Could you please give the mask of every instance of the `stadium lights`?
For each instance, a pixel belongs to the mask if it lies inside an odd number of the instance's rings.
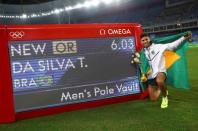
[[[69,11],[75,9],[74,7],[70,6],[66,7],[65,6],[65,11]]]
[[[101,0],[103,3],[108,4],[112,3],[114,1],[112,0]]]
[[[60,12],[60,10],[59,9],[55,9],[54,12],[55,14],[59,14]]]
[[[83,4],[78,4],[73,7],[75,9],[83,8]],[[71,6],[70,8],[72,9]]]
[[[91,1],[87,1],[82,5],[87,8],[88,8],[92,6],[92,2]]]
[[[0,13],[0,18],[12,18],[23,19],[34,18],[38,17],[47,16],[55,14],[58,14],[62,12],[74,10],[74,9],[87,8],[96,7],[103,3],[107,5],[114,2],[115,4],[115,1],[121,1],[119,0],[87,0],[83,3],[77,3],[76,5],[72,6],[67,6],[63,8],[56,8],[53,10],[47,12],[43,12],[36,14],[37,13],[28,14],[24,14],[26,13],[19,15],[1,15]]]
[[[23,19],[29,18],[26,14],[22,14],[21,17]]]
[[[100,1],[96,0],[92,0],[92,5],[94,6],[98,6],[100,3]]]

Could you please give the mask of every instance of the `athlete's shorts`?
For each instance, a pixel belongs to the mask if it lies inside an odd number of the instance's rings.
[[[156,78],[152,79],[148,79],[147,84],[153,86],[157,86]]]
[[[147,81],[147,85],[156,86],[157,86],[156,77],[152,79],[148,79]],[[166,77],[165,82],[167,78],[167,74],[165,72],[161,72],[164,73]]]

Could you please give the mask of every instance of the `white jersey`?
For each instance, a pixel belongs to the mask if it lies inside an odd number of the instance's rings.
[[[182,36],[182,37],[175,41],[170,43],[164,44],[154,44],[154,43],[149,46],[148,48],[144,48],[146,58],[148,59],[150,67],[151,67],[152,71],[152,72],[148,77],[148,79],[152,79],[156,77],[159,72],[163,72],[166,73],[165,63],[164,52],[166,50],[173,50],[179,46],[185,39],[186,38]]]

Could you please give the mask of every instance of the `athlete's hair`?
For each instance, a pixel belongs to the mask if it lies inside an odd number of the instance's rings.
[[[140,38],[147,37],[148,37],[150,36],[146,33],[142,33],[140,36]]]

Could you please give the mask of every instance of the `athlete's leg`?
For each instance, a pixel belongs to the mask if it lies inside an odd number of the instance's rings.
[[[148,89],[150,100],[155,101],[158,99],[161,92],[162,91],[158,88],[156,89],[150,85],[149,84]]]
[[[161,72],[159,73],[158,74],[156,78],[156,81],[158,86],[161,90],[162,92],[162,94],[165,98],[167,95],[167,90],[165,82],[166,78],[166,77],[165,73]]]
[[[162,97],[163,95],[162,99],[161,108],[167,108],[168,107],[168,103],[167,90],[165,82],[166,78],[166,75],[163,73],[158,73],[157,78],[156,76],[156,80],[158,87],[161,89],[162,93]]]

